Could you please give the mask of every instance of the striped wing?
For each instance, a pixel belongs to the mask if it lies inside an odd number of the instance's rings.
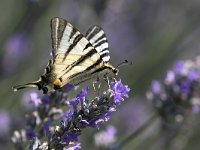
[[[95,48],[99,54],[100,54],[102,58],[105,63],[109,62],[110,58],[109,53],[109,48],[106,36],[104,32],[101,28],[102,27],[96,26],[91,27],[88,31],[87,30],[86,37]]]
[[[81,81],[76,81],[76,84],[83,81],[87,79],[89,79],[89,75],[91,71],[96,71],[93,69],[97,69],[102,67],[103,65],[103,61],[101,57],[97,51],[85,37],[75,28],[68,22],[66,20],[58,18],[54,18],[51,22],[52,36],[52,42],[54,61],[53,68],[53,74],[55,74],[56,78],[61,80],[63,85],[62,86],[72,81],[75,82],[75,78],[79,76],[79,80]]]

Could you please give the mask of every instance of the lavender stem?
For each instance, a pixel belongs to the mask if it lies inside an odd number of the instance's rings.
[[[152,124],[157,117],[157,113],[152,114],[151,116],[144,124],[134,131],[128,136],[124,139],[119,142],[112,147],[113,150],[118,150],[123,149],[123,147],[129,143],[139,135],[141,134],[141,132],[145,131],[145,128],[146,130],[149,126],[150,125]]]

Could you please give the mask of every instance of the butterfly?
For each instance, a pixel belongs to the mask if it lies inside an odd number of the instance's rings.
[[[101,78],[110,77],[112,78],[118,74],[118,69],[112,66],[109,62],[110,58],[109,53],[109,49],[107,39],[105,34],[101,27],[97,26],[93,26],[86,32],[85,36],[81,33],[67,21],[61,18],[52,18],[50,24],[51,28],[52,48],[52,59],[50,59],[45,70],[44,74],[40,77],[38,81],[32,82],[22,85],[18,85],[13,87],[14,91],[25,88],[30,87],[38,87],[39,90],[43,90],[43,93],[47,93],[59,89],[61,89],[64,85],[69,84],[78,85],[83,82],[96,77]]]

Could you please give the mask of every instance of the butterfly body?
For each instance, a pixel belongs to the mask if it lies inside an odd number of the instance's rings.
[[[49,60],[48,64],[43,75],[41,76],[39,80],[34,82],[28,83],[24,85],[16,86],[13,88],[16,90],[28,87],[38,87],[39,90],[42,89],[44,93],[50,92],[63,87],[64,85],[69,84],[77,85],[85,81],[96,77],[101,78],[108,77],[112,77],[117,76],[118,70],[112,66],[109,62],[110,57],[109,55],[108,44],[104,33],[102,29],[98,26],[94,26],[88,30],[85,36],[83,35],[67,21],[63,19],[59,18],[53,18],[51,21],[51,29],[52,45],[52,49],[53,59]]]

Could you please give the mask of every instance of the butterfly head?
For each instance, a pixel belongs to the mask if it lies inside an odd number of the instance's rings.
[[[105,68],[105,72],[103,71],[102,73],[106,76],[111,78],[115,78],[118,74],[119,72],[118,68],[116,68],[109,64],[105,64],[106,70]]]
[[[113,75],[114,73],[116,77],[117,76],[119,72],[120,71],[116,68],[113,68]]]

